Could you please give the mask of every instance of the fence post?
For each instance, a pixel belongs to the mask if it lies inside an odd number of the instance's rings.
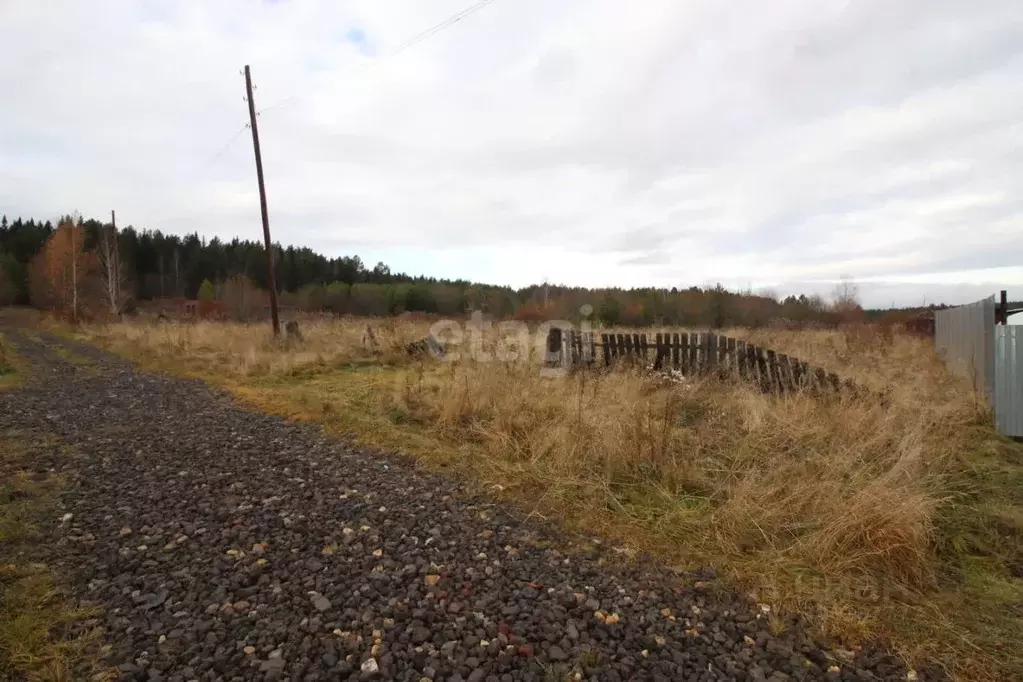
[[[763,349],[759,347],[755,347],[756,358],[758,367],[761,391],[767,393],[771,392],[771,379],[765,354]]]
[[[689,371],[695,376],[699,374],[700,368],[698,357],[699,334],[695,333],[689,335],[688,354]]]
[[[795,389],[792,377],[790,359],[786,354],[777,354],[780,385],[783,392],[791,392]]]
[[[705,357],[705,369],[708,375],[715,372],[717,364],[718,347],[718,340],[716,335],[712,333],[708,333],[703,336],[703,345]]]
[[[781,392],[779,377],[776,351],[768,349],[766,352],[768,369],[771,387],[771,392]]]
[[[804,388],[803,383],[804,372],[803,371],[803,362],[797,359],[792,359],[791,366],[795,391],[799,391]]]

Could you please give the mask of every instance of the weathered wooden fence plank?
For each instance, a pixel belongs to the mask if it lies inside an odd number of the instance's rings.
[[[698,359],[699,346],[698,348],[700,334],[695,333],[689,334],[688,355],[688,371],[694,376],[698,375],[700,370],[699,357]]]
[[[775,351],[771,349],[766,349],[765,352],[771,392],[777,392],[780,388],[778,377],[777,356]]]
[[[718,359],[717,336],[712,333],[702,334],[702,345],[704,353],[704,366],[705,372],[709,374],[714,372],[716,368]]]
[[[755,349],[756,353],[757,365],[761,389],[766,392],[771,391],[771,380],[766,355],[763,348],[757,347]]]
[[[786,354],[779,353],[777,356],[780,382],[783,392],[788,393],[792,393],[795,389],[792,379],[790,360]]]
[[[763,392],[780,395],[802,391],[862,393],[863,389],[852,382],[786,354],[758,347],[747,341],[710,332],[600,333],[598,342],[596,333],[553,329],[548,341],[548,352],[559,350],[558,357],[549,357],[550,362],[557,360],[563,366],[595,364],[601,359],[606,367],[626,358],[631,362],[642,361],[645,367],[678,369],[688,376],[707,374],[722,378],[737,377],[757,385]],[[602,352],[598,354],[598,344]]]
[[[805,375],[803,363],[797,359],[792,359],[792,365],[791,363],[795,391],[801,391],[805,389]]]

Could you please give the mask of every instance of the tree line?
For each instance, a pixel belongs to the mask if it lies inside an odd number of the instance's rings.
[[[545,283],[517,289],[453,279],[441,279],[394,272],[383,262],[368,268],[357,255],[328,258],[308,248],[283,247],[273,245],[276,281],[283,306],[358,315],[392,315],[410,311],[454,316],[478,309],[497,317],[528,320],[589,318],[610,325],[648,325],[757,326],[779,319],[795,323],[830,322],[860,310],[854,294],[827,304],[818,296],[792,296],[779,300],[772,296],[730,291],[723,287],[621,288],[591,289]],[[68,214],[56,222],[0,217],[0,304],[19,304],[58,309],[74,315],[124,312],[141,300],[221,298],[237,318],[255,315],[265,306],[266,262],[264,245],[258,241],[207,239],[197,233],[181,236],[127,226],[120,230],[108,222]]]

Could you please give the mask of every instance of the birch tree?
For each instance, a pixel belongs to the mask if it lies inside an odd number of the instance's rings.
[[[102,280],[104,302],[112,315],[117,315],[121,312],[124,302],[124,293],[127,288],[126,283],[125,271],[122,265],[114,212],[111,211],[111,224],[102,228],[99,235],[98,254],[100,273]]]

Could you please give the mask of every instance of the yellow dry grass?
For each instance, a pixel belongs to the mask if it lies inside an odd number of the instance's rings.
[[[56,513],[53,496],[62,481],[56,475],[27,472],[36,448],[52,446],[45,441],[33,440],[8,430],[0,444],[0,679],[61,682],[85,678],[102,682],[114,677],[86,650],[94,644],[99,632],[94,630],[78,637],[67,634],[67,626],[97,615],[94,609],[77,605],[60,586],[53,572],[47,565],[31,561],[33,547],[43,540],[39,527],[42,517]]]
[[[0,389],[12,387],[14,385],[18,375],[16,370],[17,362],[14,352],[2,333],[0,333]]]
[[[599,532],[631,550],[654,552],[672,563],[714,565],[736,584],[785,609],[805,615],[827,633],[854,641],[869,637],[887,640],[912,662],[935,660],[963,680],[1023,677],[1023,663],[1012,642],[1023,640],[1023,459],[1020,448],[993,434],[984,405],[944,371],[926,340],[836,332],[729,332],[828,369],[869,388],[889,390],[888,405],[872,397],[766,396],[739,382],[708,380],[678,383],[635,370],[543,376],[534,362],[479,361],[465,356],[453,363],[404,359],[399,346],[425,335],[425,325],[372,321],[384,353],[374,356],[360,344],[367,320],[306,322],[302,344],[274,343],[265,328],[231,324],[117,325],[84,329],[83,337],[151,365],[214,380],[264,408],[354,434],[365,444],[407,452],[434,466],[455,469],[517,503],[528,513],[556,519],[567,527]],[[478,346],[492,352],[498,343],[493,333],[484,335]]]

